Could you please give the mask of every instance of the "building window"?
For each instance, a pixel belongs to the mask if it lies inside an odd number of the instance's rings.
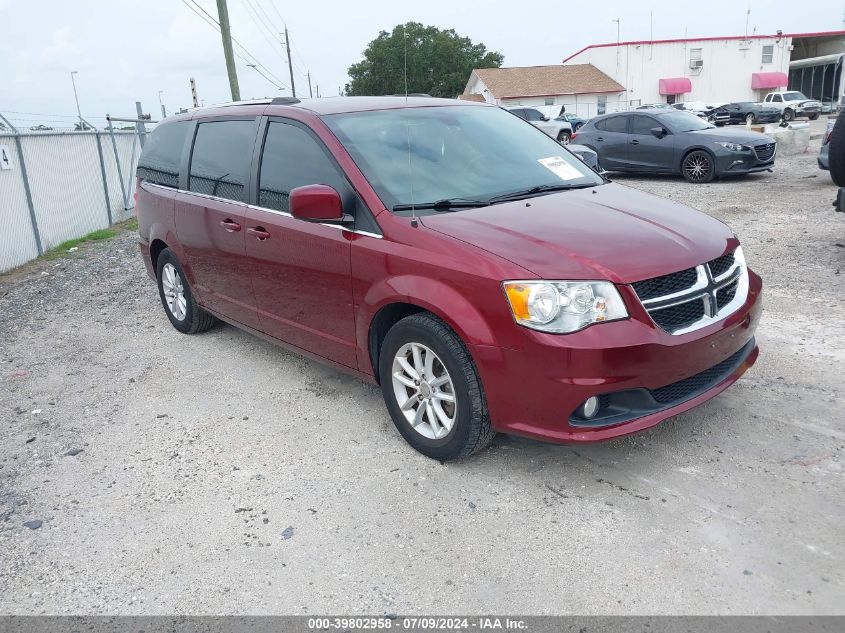
[[[606,113],[607,99],[606,95],[598,95],[597,98],[597,115],[601,115]]]
[[[690,62],[696,61],[700,61],[702,58],[702,48],[690,48]]]
[[[774,45],[764,45],[762,48],[762,63],[769,64],[773,62]]]
[[[546,98],[545,99],[545,105],[548,106],[554,105],[555,99],[552,97],[548,97]]]

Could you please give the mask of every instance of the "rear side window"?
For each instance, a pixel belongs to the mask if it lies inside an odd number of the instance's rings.
[[[269,122],[262,155],[259,177],[259,206],[289,213],[289,195],[291,190],[297,187],[314,184],[329,185],[339,192],[342,198],[346,198],[347,188],[344,179],[323,148],[311,135],[298,126],[280,122]]]
[[[154,129],[146,143],[138,163],[137,176],[146,182],[174,188],[179,188],[179,172],[181,157],[186,136],[190,126],[190,121],[178,121],[160,125]]]
[[[615,116],[595,122],[595,127],[600,130],[609,132],[626,133],[626,119],[621,116]]]
[[[246,202],[245,187],[247,180],[254,141],[255,123],[250,120],[204,122],[198,125],[190,166],[189,191],[242,202]]]
[[[532,109],[525,109],[525,116],[526,120],[531,121],[544,121],[544,116],[538,110]]]

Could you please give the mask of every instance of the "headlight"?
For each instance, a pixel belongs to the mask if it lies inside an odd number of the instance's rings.
[[[730,151],[738,152],[743,151],[751,151],[751,147],[746,145],[739,144],[727,142],[717,142],[716,144],[721,146]]]
[[[503,285],[514,318],[518,324],[537,330],[554,333],[568,333],[577,331],[591,324],[627,318],[628,314],[623,301],[613,283],[602,281],[533,281],[506,281]]]

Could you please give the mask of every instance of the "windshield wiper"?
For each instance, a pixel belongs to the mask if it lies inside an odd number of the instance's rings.
[[[473,208],[486,206],[490,203],[488,201],[463,198],[450,198],[431,202],[426,202],[411,204],[400,204],[393,207],[393,212],[417,209],[425,209],[446,210],[456,208]]]
[[[577,189],[590,188],[597,186],[597,184],[583,184],[579,185],[563,184],[547,184],[510,192],[489,198],[488,202],[492,203],[499,202],[522,199],[537,194]]]

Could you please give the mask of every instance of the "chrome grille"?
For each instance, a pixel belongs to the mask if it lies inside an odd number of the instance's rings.
[[[766,162],[772,159],[775,153],[776,147],[776,143],[770,143],[766,144],[755,145],[754,149],[758,159],[761,161]]]
[[[680,334],[695,330],[724,317],[737,309],[748,294],[748,277],[741,251],[737,250],[714,259],[693,268],[633,283],[632,287],[652,319],[657,325],[670,334]]]

